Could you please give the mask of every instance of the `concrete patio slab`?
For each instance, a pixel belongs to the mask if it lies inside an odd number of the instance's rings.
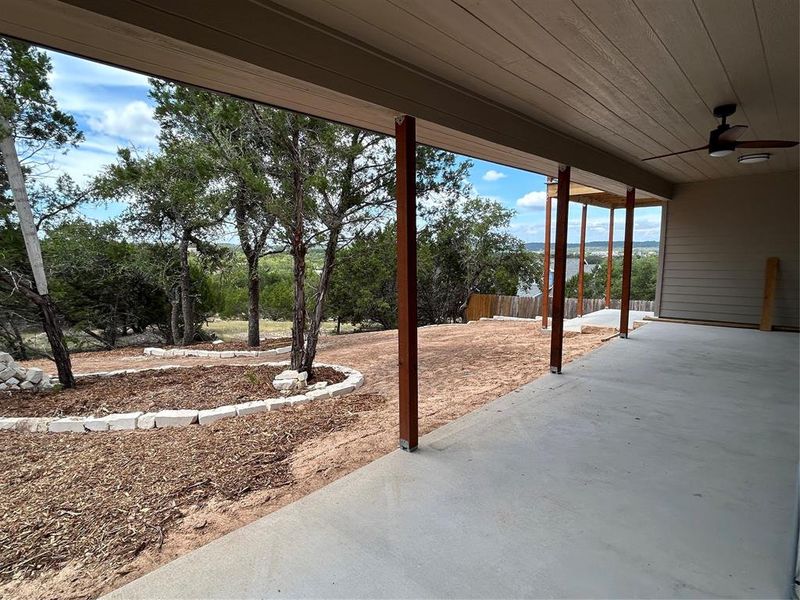
[[[620,322],[620,309],[603,309],[582,316],[564,320],[564,327],[566,331],[574,330],[579,332],[582,325],[588,325],[602,327],[611,327],[619,330]],[[629,310],[628,322],[629,330],[632,330],[634,326],[634,321],[642,320],[645,316],[653,316],[654,312],[644,311],[637,311]]]
[[[798,335],[674,324],[652,323],[566,366],[563,375],[548,375],[422,438],[416,454],[397,451],[272,514],[188,554],[110,594],[108,598],[432,597],[785,597],[790,593],[796,524],[798,435]]]

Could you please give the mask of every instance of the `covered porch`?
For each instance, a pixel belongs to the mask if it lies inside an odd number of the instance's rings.
[[[418,453],[394,452],[289,506],[185,556],[114,592],[110,598],[318,597],[787,597],[792,587],[796,514],[798,400],[797,338],[796,334],[649,322],[627,341],[615,340],[570,365],[563,375],[544,377],[422,438]]]
[[[550,370],[561,374],[569,201],[625,209],[622,310],[619,318],[622,339],[628,335],[634,206],[663,202],[658,317],[797,328],[797,146],[776,153],[771,161],[745,165],[699,146],[720,133],[714,109],[740,103],[735,124],[748,125],[751,145],[775,139],[792,143],[797,133],[797,4],[791,2],[539,3],[526,13],[518,3],[408,2],[314,3],[289,0],[196,4],[171,0],[0,0],[0,32],[24,40],[193,85],[394,135],[397,159],[400,445],[415,455],[397,451],[110,594],[113,598],[192,597],[784,597],[790,594],[796,549],[798,413],[797,335],[651,322],[628,338],[614,341],[564,369],[563,375],[544,377],[418,440],[415,146],[420,143],[545,174],[555,180],[546,193],[555,203]]]

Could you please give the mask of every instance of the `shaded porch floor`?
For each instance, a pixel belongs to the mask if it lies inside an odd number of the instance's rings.
[[[563,375],[547,375],[496,401],[423,437],[416,453],[393,452],[297,502],[190,553],[110,594],[114,598],[388,597],[783,597],[791,592],[797,495],[798,418],[798,335],[678,324],[649,323],[624,340],[618,339],[568,365]]]

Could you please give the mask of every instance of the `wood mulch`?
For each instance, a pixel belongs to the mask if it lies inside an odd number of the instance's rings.
[[[235,500],[258,489],[271,490],[292,485],[291,456],[297,447],[308,440],[332,434],[386,401],[378,395],[353,394],[333,400],[324,400],[298,407],[221,421],[208,426],[88,435],[23,435],[0,431],[0,473],[0,499],[0,582],[36,577],[40,572],[58,569],[71,562],[88,567],[100,564],[110,573],[133,559],[147,548],[160,548],[166,535],[188,514],[212,500]]]
[[[0,391],[0,415],[8,417],[46,417],[102,415],[137,411],[150,412],[168,409],[207,409],[252,400],[279,397],[279,393],[272,385],[272,381],[285,367],[265,366],[202,366],[161,370],[153,370],[108,377],[88,377],[78,379],[74,389],[46,392]],[[310,383],[325,381],[332,384],[344,381],[345,375],[329,367],[316,367]]]
[[[245,341],[228,341],[220,344],[206,343],[198,343],[187,346],[161,346],[167,349],[193,349],[223,351],[238,350],[267,350],[284,347],[291,346],[292,342],[292,338],[288,337],[283,337],[279,338],[266,338],[261,340],[258,347],[249,346]]]

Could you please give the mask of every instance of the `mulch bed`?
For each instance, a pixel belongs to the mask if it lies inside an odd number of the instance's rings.
[[[85,565],[100,564],[111,571],[130,561],[148,547],[160,547],[166,534],[193,510],[214,499],[235,500],[252,491],[278,488],[292,484],[290,465],[291,453],[304,441],[341,430],[363,413],[375,409],[385,401],[381,396],[354,394],[340,398],[216,423],[209,426],[86,435],[25,435],[1,431],[0,477],[0,581],[35,577],[41,571],[61,568],[74,559]]]
[[[192,349],[221,351],[240,350],[267,350],[289,346],[293,343],[291,337],[284,337],[280,338],[270,338],[262,339],[258,347],[249,346],[245,341],[230,341],[219,344],[205,343],[197,343],[186,346],[162,346],[166,349]]]
[[[44,417],[103,415],[138,411],[149,412],[168,409],[207,409],[252,400],[279,397],[279,393],[272,387],[272,379],[286,367],[258,366],[227,366],[178,368],[166,370],[153,370],[108,377],[90,377],[78,379],[74,389],[47,392],[7,391],[0,392],[0,415],[7,417],[39,416]],[[310,383],[325,381],[331,384],[343,381],[346,375],[328,367],[316,367]]]

